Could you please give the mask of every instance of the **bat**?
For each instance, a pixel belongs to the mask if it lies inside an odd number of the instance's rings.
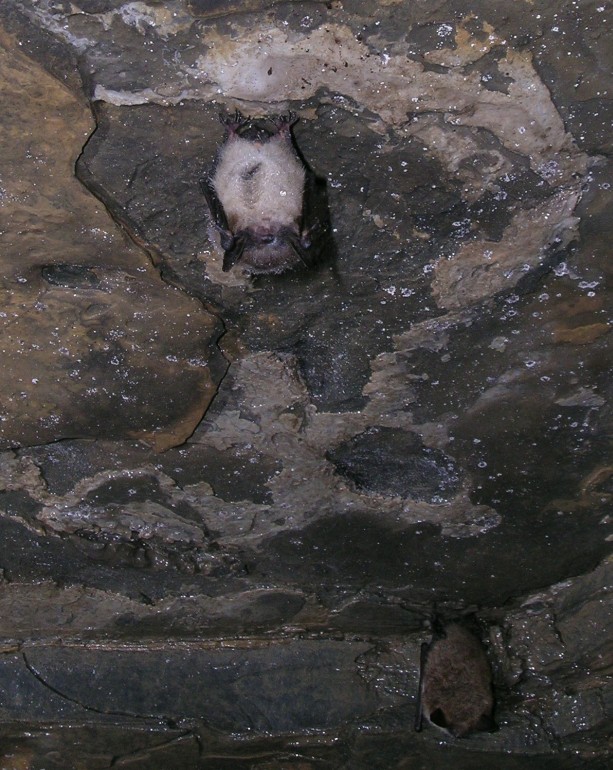
[[[300,265],[310,267],[315,261],[314,241],[321,227],[311,212],[310,206],[315,180],[298,155],[292,141],[291,128],[298,119],[292,114],[270,118],[267,122],[274,127],[272,131],[236,112],[234,116],[220,118],[226,129],[226,138],[219,151],[217,159],[209,174],[199,181],[224,253],[223,268],[225,272],[240,264],[248,274],[277,274]]]
[[[452,623],[444,627],[436,626],[431,643],[422,643],[421,652],[420,679],[415,726],[416,731],[421,731],[424,715],[429,722],[456,737],[464,737],[474,731],[495,731],[497,727],[492,717],[494,704],[491,670],[483,648],[478,638],[459,623]]]

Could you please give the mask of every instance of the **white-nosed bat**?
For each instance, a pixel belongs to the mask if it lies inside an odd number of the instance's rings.
[[[200,182],[224,251],[223,271],[228,271],[238,263],[250,274],[280,273],[299,264],[310,266],[313,262],[313,236],[319,225],[308,218],[311,177],[292,145],[291,127],[298,119],[292,114],[269,119],[275,130],[271,132],[237,112],[230,118],[222,118],[226,131],[226,137],[211,173]]]
[[[482,645],[476,636],[457,622],[435,629],[431,643],[422,644],[421,655],[420,679],[415,728],[421,731],[424,716],[434,725],[448,732],[455,737],[463,737],[474,731],[495,731],[497,727],[492,716],[494,704],[491,670]]]

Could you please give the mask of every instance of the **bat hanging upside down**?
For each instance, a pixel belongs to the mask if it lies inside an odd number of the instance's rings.
[[[438,621],[434,625],[434,635],[431,644],[422,644],[420,680],[415,728],[421,730],[423,717],[433,724],[456,737],[463,737],[475,731],[493,731],[497,728],[492,715],[494,705],[491,670],[484,651],[478,638],[457,622],[443,627]]]
[[[233,117],[221,119],[226,128],[226,138],[211,173],[200,182],[224,251],[223,272],[240,263],[249,274],[281,273],[300,264],[311,266],[314,261],[313,237],[319,224],[309,221],[309,200],[312,174],[307,170],[294,149],[291,136],[291,127],[298,119],[292,114],[270,118],[274,133],[261,127],[237,112]]]

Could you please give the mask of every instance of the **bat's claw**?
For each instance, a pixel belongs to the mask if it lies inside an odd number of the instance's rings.
[[[289,134],[291,127],[298,121],[298,117],[295,112],[289,111],[287,115],[283,115],[275,116],[272,121],[279,134]]]
[[[235,135],[240,128],[250,122],[250,117],[246,117],[236,108],[235,114],[231,115],[220,113],[219,118],[220,121],[225,128],[229,135]]]

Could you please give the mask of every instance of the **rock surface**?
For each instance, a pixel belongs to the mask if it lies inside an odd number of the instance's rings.
[[[161,450],[184,442],[196,427],[214,395],[227,365],[215,344],[221,333],[221,322],[198,303],[163,282],[145,252],[130,242],[110,219],[103,206],[85,191],[74,176],[74,162],[93,125],[86,104],[21,54],[14,43],[6,39],[0,57],[2,100],[8,107],[3,116],[2,187],[2,248],[0,268],[2,279],[2,405],[0,445],[3,449],[79,437],[138,438]]]
[[[596,2],[385,2],[130,2],[99,0],[59,3],[10,0],[0,5],[0,79],[3,101],[0,189],[3,366],[0,403],[0,754],[5,768],[322,768],[477,768],[531,768],[605,768],[611,710],[610,506],[611,502],[609,304],[612,187],[609,8]],[[331,226],[325,259],[318,269],[250,280],[239,268],[224,274],[197,181],[212,164],[223,134],[217,114],[238,108],[256,117],[296,110],[295,144],[319,179]],[[412,730],[420,653],[433,611],[450,618],[476,614],[494,670],[499,732],[458,741]]]

